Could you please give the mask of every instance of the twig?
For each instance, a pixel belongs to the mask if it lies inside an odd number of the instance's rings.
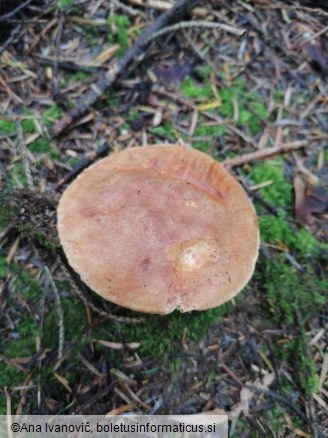
[[[317,8],[313,8],[305,6],[294,6],[293,9],[307,12],[319,14],[317,15],[323,15],[328,17],[328,12],[324,11],[323,9]]]
[[[33,1],[31,0],[26,0],[26,1],[19,5],[18,7],[11,11],[6,14],[0,16],[0,22],[4,22],[8,20],[8,19],[12,17],[17,13],[23,9],[27,6]]]
[[[21,25],[19,24],[13,29],[9,37],[0,48],[0,57],[2,54],[7,48],[14,40],[20,33],[21,27]]]
[[[131,7],[126,5],[120,1],[118,0],[113,0],[114,4],[117,8],[119,8],[123,10],[132,16],[135,16],[139,14],[139,10],[137,10]]]
[[[172,8],[172,3],[168,2],[169,1],[155,0],[147,0],[147,3],[143,0],[128,0],[128,2],[136,6],[140,6],[147,7],[161,11],[166,11]]]
[[[231,377],[238,386],[242,386],[243,385],[241,381],[231,369],[229,368],[223,363],[219,366],[224,369],[227,374]]]
[[[60,54],[60,47],[62,36],[66,15],[62,9],[60,11],[60,20],[58,28],[58,30],[55,42],[55,50],[54,65],[53,69],[54,73],[54,77],[57,78],[58,72],[58,62]]]
[[[98,71],[102,68],[104,67],[100,66],[88,66],[80,64],[70,61],[66,61],[58,59],[57,62],[57,66],[62,69],[77,72],[94,73]],[[54,58],[47,57],[36,54],[33,56],[37,58],[42,65],[49,65],[54,66],[56,62]]]
[[[238,166],[264,158],[269,157],[273,155],[284,153],[301,148],[308,146],[308,142],[304,141],[294,141],[296,142],[287,143],[277,146],[269,148],[262,149],[254,152],[231,158],[227,158],[221,162],[224,166],[229,168]]]
[[[268,389],[258,387],[254,385],[247,384],[243,384],[243,382],[241,385],[236,381],[233,378],[234,382],[234,383],[230,382],[233,384],[240,387],[246,388],[252,391],[252,392],[264,394],[281,403],[285,405],[295,412],[302,420],[308,423],[310,423],[310,421],[307,417],[300,409],[296,407],[294,402],[293,400],[283,396],[276,392]]]
[[[172,3],[167,1],[157,0],[147,0],[146,2],[143,0],[128,0],[128,2],[136,6],[142,7],[145,8],[150,8],[161,12],[166,11],[172,8]],[[203,7],[205,8],[195,8],[193,12],[193,14],[200,17],[204,17],[208,15],[209,13],[208,8]]]
[[[11,413],[12,409],[11,404],[11,398],[10,393],[8,390],[7,386],[5,386],[4,390],[6,398],[6,406],[7,422],[7,426],[8,438],[13,438],[13,432],[10,426],[11,426]]]
[[[58,361],[55,366],[55,370],[61,362],[63,354],[63,348],[65,340],[64,316],[64,314],[59,293],[50,271],[48,267],[45,262],[42,262],[44,271],[46,275],[51,289],[54,295],[56,304],[56,308],[58,317],[59,339],[58,354]],[[37,257],[42,261],[42,258],[38,250],[31,241],[31,244]]]
[[[218,29],[228,32],[241,37],[244,36],[247,31],[246,29],[238,29],[234,27],[224,24],[216,22],[212,22],[201,20],[195,21],[187,21],[181,22],[171,26],[168,26],[152,35],[147,42],[157,38],[167,33],[179,30],[190,28],[197,28]]]
[[[30,168],[28,155],[26,146],[23,134],[22,128],[19,122],[16,123],[17,134],[17,138],[18,146],[20,150],[22,157],[24,171],[27,183],[28,188],[30,191],[34,191],[35,187],[34,186],[32,174]]]
[[[174,6],[169,10],[160,15],[157,19],[142,35],[132,47],[105,72],[76,103],[75,108],[71,110],[61,119],[55,124],[53,131],[55,135],[59,135],[75,120],[84,114],[97,99],[112,85],[123,70],[125,70],[130,62],[134,60],[137,62],[141,61],[138,57],[141,53],[143,48],[148,42],[150,37],[170,23],[175,22],[188,10],[188,11],[201,1],[199,0],[178,0]]]
[[[65,338],[64,315],[63,308],[62,308],[60,296],[58,290],[47,265],[44,264],[44,269],[48,278],[48,280],[55,298],[57,314],[58,316],[59,340],[58,353],[58,361],[54,368],[57,369],[62,359],[63,353],[63,349]]]
[[[305,399],[308,403],[308,419],[312,432],[312,438],[318,438],[318,428],[316,419],[314,403],[312,394],[307,391],[306,390]],[[299,309],[296,304],[294,308],[295,310],[295,314],[297,322],[299,327],[301,344],[303,351],[304,356],[308,361],[309,357],[309,354],[305,337],[304,319],[300,313]],[[312,374],[310,370],[307,362],[305,362],[305,374],[307,379],[309,380]]]

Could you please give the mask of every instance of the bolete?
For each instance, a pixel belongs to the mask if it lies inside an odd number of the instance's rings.
[[[58,228],[59,236],[69,263],[87,285],[104,298],[118,305],[143,312],[165,314],[177,309],[182,312],[214,308],[233,298],[246,284],[252,275],[258,254],[259,236],[257,219],[253,206],[244,191],[234,177],[210,156],[191,148],[172,145],[157,145],[127,149],[100,160],[82,172],[68,187],[61,197],[58,209]]]

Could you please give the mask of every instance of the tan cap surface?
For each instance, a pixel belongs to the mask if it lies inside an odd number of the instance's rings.
[[[217,162],[209,156],[194,149],[168,145],[161,145],[128,149],[100,160],[82,172],[63,194],[58,207],[58,230],[60,239],[70,264],[88,286],[107,300],[122,306],[143,312],[166,314],[177,308],[181,311],[202,310],[218,306],[229,300],[243,288],[251,277],[258,254],[259,238],[257,219],[252,205],[239,183]]]

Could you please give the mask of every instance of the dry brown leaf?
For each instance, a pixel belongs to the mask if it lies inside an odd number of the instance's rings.
[[[231,418],[236,417],[238,418],[241,412],[245,415],[249,415],[249,403],[255,394],[250,388],[243,387],[240,392],[240,401],[231,408],[230,414]],[[265,389],[269,387],[273,382],[275,378],[275,373],[273,372],[264,376],[262,380],[257,378],[254,382],[248,382],[246,383],[251,385],[260,389]]]
[[[318,214],[323,213],[328,209],[328,199],[326,195],[323,187],[317,186],[318,187],[307,186],[303,180],[297,175],[294,179],[295,203],[295,219],[303,225],[311,225],[315,220],[314,214]]]

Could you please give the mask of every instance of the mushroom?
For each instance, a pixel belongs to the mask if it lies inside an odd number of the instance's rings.
[[[87,285],[104,298],[120,306],[147,313],[167,314],[178,308],[181,312],[213,308],[227,302],[243,289],[252,275],[258,255],[259,235],[257,219],[253,206],[241,186],[225,168],[211,157],[195,149],[172,145],[158,145],[128,149],[100,160],[85,170],[70,184],[61,197],[58,208],[58,233],[69,263]]]

